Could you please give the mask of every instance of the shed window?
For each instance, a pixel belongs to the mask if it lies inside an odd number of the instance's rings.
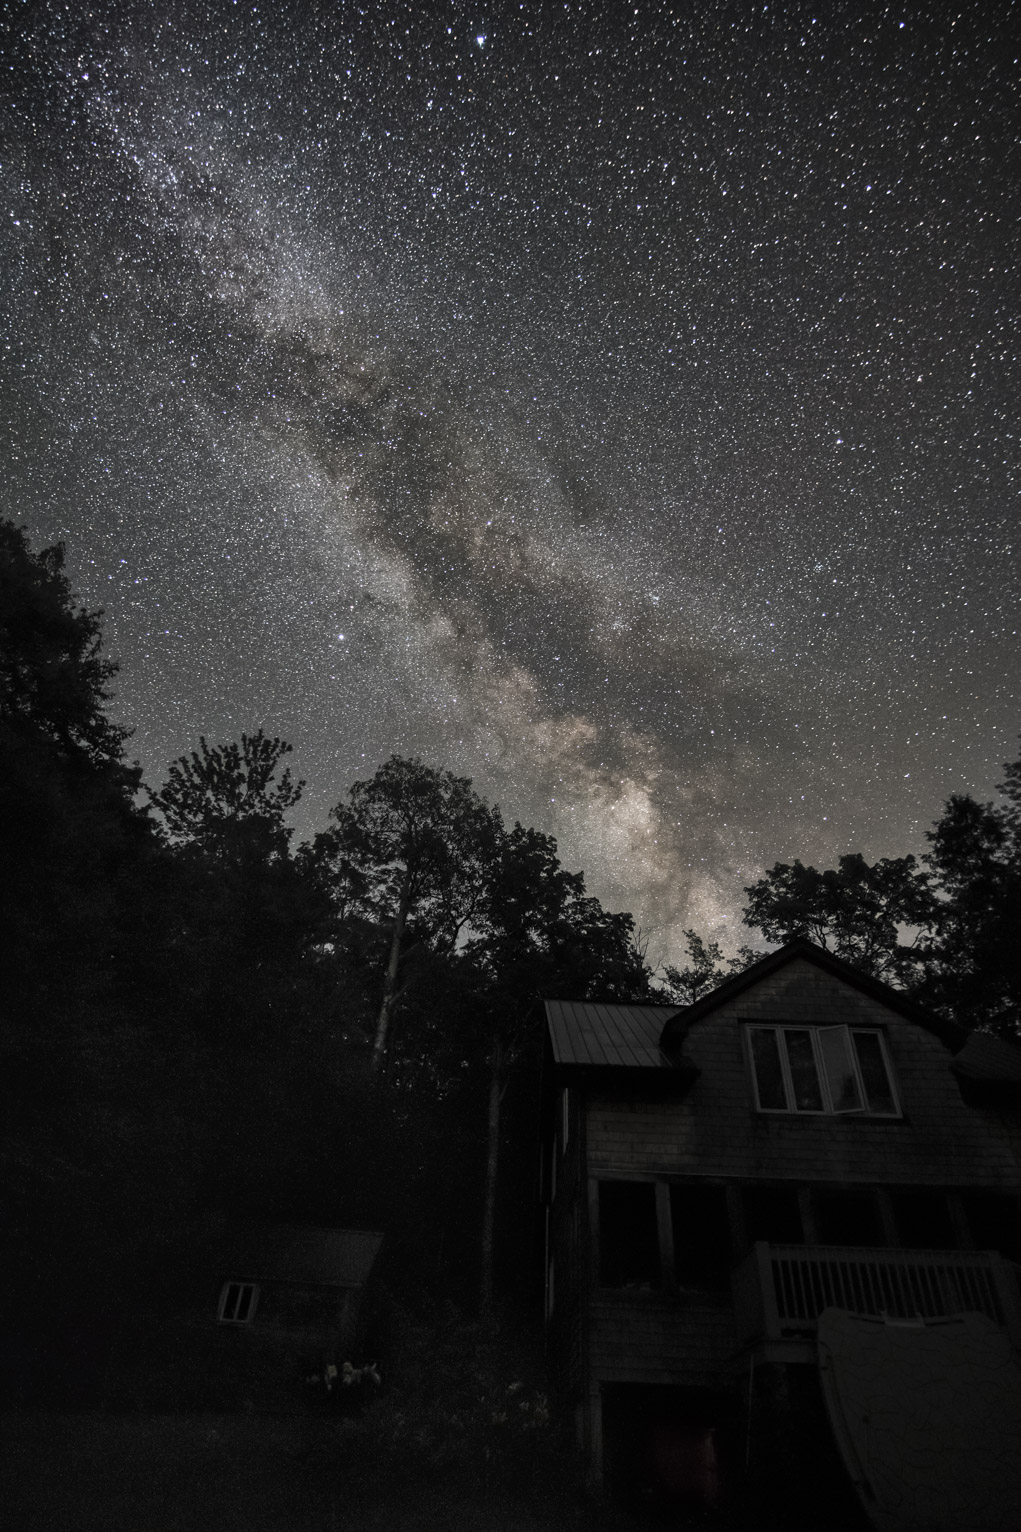
[[[222,1288],[217,1315],[219,1321],[224,1323],[239,1324],[249,1323],[253,1319],[258,1301],[259,1291],[258,1286],[252,1283],[240,1282],[226,1282]]]
[[[604,1286],[658,1289],[662,1281],[655,1184],[629,1181],[601,1181],[599,1185],[600,1281]]]
[[[757,1108],[763,1112],[899,1115],[890,1066],[881,1034],[877,1030],[834,1026],[793,1027],[751,1025],[748,1030]]]

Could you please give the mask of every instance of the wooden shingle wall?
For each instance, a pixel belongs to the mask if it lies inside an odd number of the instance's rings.
[[[626,1101],[592,1090],[587,1125],[588,1174],[677,1174],[752,1179],[970,1186],[1021,1191],[1021,1168],[1006,1136],[978,1109],[963,1103],[944,1045],[924,1028],[806,961],[797,958],[690,1028],[684,1051],[702,1072],[683,1101]],[[904,1114],[903,1119],[888,1119],[758,1113],[755,1109],[742,1025],[746,1021],[879,1026],[884,1030]]]
[[[602,1381],[653,1384],[684,1382],[688,1387],[714,1387],[721,1370],[740,1347],[731,1305],[709,1302],[685,1304],[658,1300],[643,1294],[639,1302],[625,1293],[602,1292],[593,1295],[589,1334],[589,1353],[592,1373]]]

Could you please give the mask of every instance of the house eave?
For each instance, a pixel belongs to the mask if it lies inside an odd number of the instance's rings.
[[[968,1033],[956,1024],[936,1017],[901,992],[855,968],[832,953],[803,938],[799,938],[766,955],[757,963],[730,978],[701,999],[665,1021],[661,1036],[661,1047],[668,1051],[682,1045],[691,1026],[732,1002],[753,986],[796,960],[808,961],[823,971],[855,988],[868,997],[934,1034],[954,1053],[963,1046]]]

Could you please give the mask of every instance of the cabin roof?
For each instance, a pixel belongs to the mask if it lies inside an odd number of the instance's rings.
[[[660,1037],[665,1023],[681,1009],[675,1005],[665,1005],[575,1001],[546,999],[545,1006],[554,1060],[557,1065],[636,1068],[669,1069],[672,1063],[660,1049]]]
[[[675,1047],[685,1038],[691,1025],[735,1000],[738,996],[764,978],[798,959],[805,960],[938,1036],[952,1050],[961,1048],[966,1035],[962,1028],[936,1017],[901,992],[882,981],[869,976],[829,951],[804,938],[796,938],[727,980],[690,1006],[678,1008],[663,1026],[662,1043],[668,1049]]]
[[[682,1060],[678,1053],[691,1026],[730,1002],[765,977],[797,959],[806,960],[937,1035],[953,1051],[961,1049],[967,1035],[962,1028],[933,1016],[901,992],[871,977],[805,938],[791,941],[729,979],[691,1005],[544,1000],[554,1063],[561,1066],[672,1069]],[[977,1042],[961,1070],[977,1080],[1021,1081],[1021,1050],[992,1038],[994,1049]]]
[[[377,1231],[355,1230],[308,1226],[247,1224],[221,1228],[214,1238],[215,1257],[225,1279],[287,1282],[304,1285],[358,1288],[366,1283],[383,1241],[383,1234]]]

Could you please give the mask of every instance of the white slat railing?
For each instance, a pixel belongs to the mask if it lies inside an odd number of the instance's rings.
[[[1017,1296],[1002,1258],[994,1252],[823,1246],[775,1245],[759,1242],[734,1274],[734,1293],[739,1322],[749,1340],[756,1334],[769,1339],[812,1335],[819,1315],[826,1307],[838,1307],[857,1314],[904,1319],[935,1319],[976,1311],[1014,1330],[1019,1316]]]

